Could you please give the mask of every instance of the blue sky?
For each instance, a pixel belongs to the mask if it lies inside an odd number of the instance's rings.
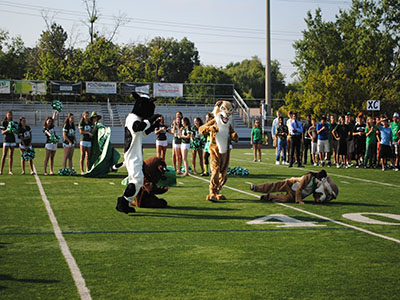
[[[142,42],[151,40],[154,36],[171,37],[179,40],[185,37],[194,42],[200,54],[201,63],[207,65],[224,66],[231,62],[238,62],[256,55],[265,63],[265,10],[266,0],[158,0],[136,1],[115,0],[111,1],[97,0],[97,4],[100,16],[97,27],[101,32],[111,32],[114,17],[124,13],[130,22],[121,27],[113,41],[119,43]],[[86,11],[82,0],[36,0],[31,2],[24,0],[4,1],[0,0],[0,28],[9,31],[11,36],[19,35],[24,39],[25,45],[31,47],[35,45],[45,27],[45,22],[41,16],[43,12],[56,22],[62,25],[67,32],[72,34],[72,39],[76,47],[84,47],[88,40],[88,30],[84,23]],[[292,74],[295,70],[291,64],[295,54],[292,45],[294,41],[301,38],[301,31],[305,29],[304,19],[308,10],[313,12],[320,7],[326,20],[333,20],[340,9],[346,9],[351,5],[351,0],[270,0],[271,12],[271,53],[272,59],[277,59],[281,64],[281,70],[286,76],[286,82],[293,82]]]

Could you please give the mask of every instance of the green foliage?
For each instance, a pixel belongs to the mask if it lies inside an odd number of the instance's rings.
[[[321,9],[316,10],[314,17],[309,11],[306,20],[307,29],[303,33],[303,38],[295,43],[296,56],[294,63],[298,68],[298,74],[304,88],[303,98],[298,108],[303,112],[313,112],[317,114],[332,112],[337,113],[345,111],[359,111],[365,109],[366,100],[373,99],[381,100],[383,111],[389,112],[397,107],[400,103],[396,95],[400,89],[399,81],[400,69],[399,63],[400,19],[400,5],[398,1],[390,1],[354,0],[351,7],[348,11],[341,10],[335,21],[329,22],[323,20]],[[288,106],[292,108],[298,104],[291,95],[287,95]]]
[[[26,68],[27,51],[21,38],[17,37],[10,38],[8,32],[0,29],[0,78],[5,79],[23,79]]]

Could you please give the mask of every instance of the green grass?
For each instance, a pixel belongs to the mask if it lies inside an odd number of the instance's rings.
[[[292,209],[271,203],[260,203],[256,197],[225,188],[223,192],[229,199],[220,203],[212,203],[205,200],[208,190],[208,183],[192,177],[178,177],[179,184],[164,195],[170,206],[166,209],[139,209],[132,215],[121,214],[114,210],[116,199],[125,189],[119,184],[126,172],[119,172],[102,179],[75,177],[43,176],[43,149],[37,149],[36,165],[45,191],[65,238],[86,282],[93,299],[397,299],[400,292],[400,257],[399,244],[336,224]],[[0,299],[79,299],[71,274],[60,250],[33,175],[20,175],[19,153],[15,151],[14,176],[0,175],[0,206]],[[360,169],[326,169],[340,188],[340,197],[329,205],[313,205],[310,198],[304,206],[293,204],[288,205],[400,240],[400,227],[364,224],[343,218],[342,214],[354,212],[374,212],[400,214],[399,192],[400,172]],[[304,174],[306,170],[274,165],[273,150],[264,150],[263,163],[252,163],[251,149],[233,149],[230,165],[246,167],[251,171],[248,177],[229,177],[227,185],[249,193],[247,182],[261,183]],[[282,214],[297,219],[327,225],[321,230],[292,230],[271,225],[247,225],[248,221],[272,214]],[[61,168],[62,152],[58,149],[55,170]],[[79,170],[79,151],[74,156],[74,168]],[[145,149],[144,157],[155,155],[154,149]],[[378,183],[363,182],[356,178],[372,180]],[[375,219],[394,222],[385,218],[370,216]],[[308,165],[307,170],[319,170]],[[166,160],[170,163],[171,149]],[[384,186],[380,182],[395,185]]]

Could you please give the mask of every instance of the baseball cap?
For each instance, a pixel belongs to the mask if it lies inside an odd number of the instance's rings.
[[[399,117],[399,115],[396,111],[393,115],[393,117]]]

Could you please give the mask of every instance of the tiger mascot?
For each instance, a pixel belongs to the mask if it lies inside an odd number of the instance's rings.
[[[226,196],[219,194],[223,186],[227,180],[227,173],[229,165],[230,155],[230,144],[231,140],[237,142],[239,139],[238,135],[231,126],[234,107],[229,101],[218,101],[215,105],[213,112],[214,118],[199,128],[199,132],[204,135],[210,134],[210,143],[209,147],[211,168],[210,193],[205,199],[214,202],[218,202],[218,200],[226,200]]]

